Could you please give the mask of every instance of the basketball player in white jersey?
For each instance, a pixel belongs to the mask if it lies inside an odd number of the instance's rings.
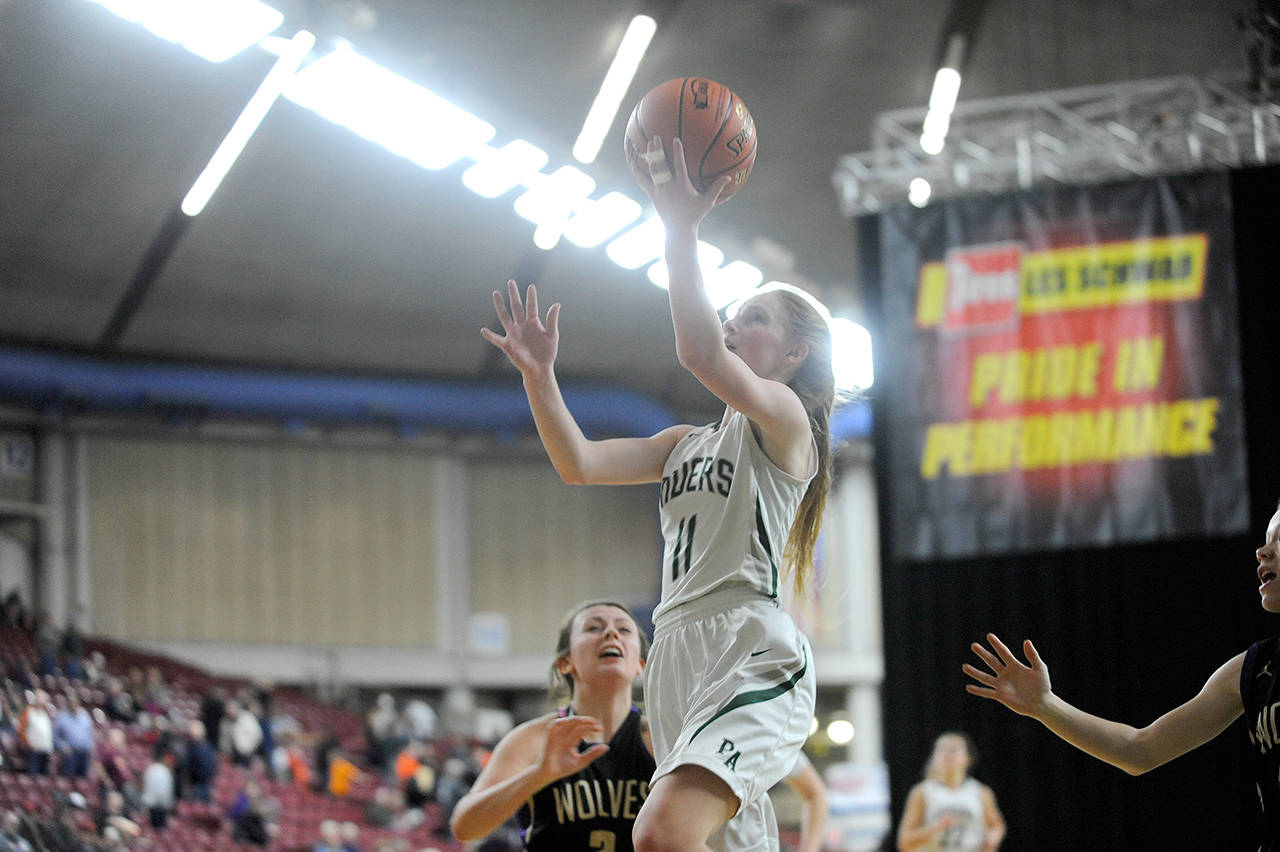
[[[969,775],[974,753],[968,736],[958,732],[947,732],[937,738],[924,778],[911,789],[898,830],[898,849],[902,852],[925,850],[929,852],[995,852],[1005,835],[1006,825],[991,789]]]
[[[665,226],[670,299],[678,359],[727,406],[719,422],[703,426],[676,425],[647,438],[587,441],[565,405],[554,376],[560,305],[552,305],[542,322],[533,286],[524,299],[511,281],[506,300],[496,291],[493,300],[505,334],[481,330],[521,371],[538,433],[551,460],[566,483],[660,483],[660,517],[665,540],[661,601],[654,614],[655,634],[645,678],[646,700],[657,770],[633,832],[638,852],[718,850],[778,850],[777,830],[767,790],[791,771],[813,716],[815,681],[809,644],[777,602],[780,584],[791,576],[801,586],[808,577],[830,477],[829,416],[834,397],[830,335],[825,319],[801,295],[781,289],[754,296],[724,325],[706,294],[696,255],[699,224],[731,177],[700,194],[690,182],[679,140],[672,140],[670,165],[656,137],[645,160],[660,180],[637,173]]]

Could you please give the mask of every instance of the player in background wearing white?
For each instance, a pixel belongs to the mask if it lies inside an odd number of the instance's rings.
[[[969,772],[974,762],[974,751],[968,736],[959,732],[947,732],[937,738],[922,781],[912,787],[899,826],[897,839],[900,852],[923,850],[930,852],[995,852],[1004,838],[1006,825],[991,789],[970,776]]]
[[[665,225],[670,299],[678,359],[727,406],[719,423],[703,426],[676,425],[647,438],[587,440],[565,405],[554,375],[560,305],[552,305],[542,323],[533,286],[523,299],[514,281],[493,299],[504,334],[481,330],[520,370],[540,438],[556,470],[570,484],[629,484],[661,482],[660,511],[665,542],[661,601],[654,615],[655,635],[645,680],[646,706],[658,769],[634,829],[635,848],[641,852],[778,849],[777,829],[766,791],[791,770],[813,716],[815,681],[808,643],[776,601],[780,578],[788,567],[801,585],[808,575],[830,478],[829,417],[834,397],[829,327],[805,298],[783,290],[756,295],[723,326],[706,293],[696,255],[699,224],[731,179],[726,177],[702,194],[691,185],[679,140],[673,140],[669,170],[656,137],[645,160],[652,173],[637,176]]]
[[[1275,748],[1274,721],[1280,702],[1280,636],[1256,643],[1218,668],[1194,697],[1140,729],[1092,715],[1064,701],[1052,691],[1048,667],[1030,640],[1024,640],[1023,651],[1030,666],[1025,664],[994,634],[986,635],[992,649],[975,642],[971,647],[988,669],[963,664],[963,671],[977,682],[965,686],[969,693],[998,701],[1016,713],[1034,718],[1071,745],[1132,775],[1143,774],[1212,740],[1244,713],[1254,758],[1253,771],[1263,823],[1259,852],[1280,851],[1280,749]],[[1280,505],[1269,521],[1264,542],[1255,552],[1261,604],[1265,611],[1280,614]]]

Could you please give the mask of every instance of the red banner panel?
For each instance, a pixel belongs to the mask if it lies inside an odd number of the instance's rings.
[[[1248,518],[1230,205],[1225,175],[1207,175],[947,202],[924,209],[896,208],[880,215],[883,324],[877,417],[891,436],[888,492],[893,553],[902,558],[924,559],[1090,546],[1242,531]]]

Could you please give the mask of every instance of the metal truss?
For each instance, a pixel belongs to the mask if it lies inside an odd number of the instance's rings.
[[[1047,183],[1084,184],[1116,179],[1256,165],[1280,161],[1280,104],[1270,92],[1250,88],[1244,81],[1181,76],[957,103],[944,150],[933,157],[919,147],[925,108],[905,109],[879,114],[874,125],[872,151],[841,156],[832,178],[844,213],[852,218],[907,199],[908,185],[916,177],[930,183],[930,201],[965,195],[1027,189]]]

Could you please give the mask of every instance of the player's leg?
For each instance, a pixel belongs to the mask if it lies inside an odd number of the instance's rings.
[[[650,789],[648,796],[637,817],[633,831],[633,842],[636,852],[703,852],[710,849],[706,840],[738,811],[739,800],[726,782],[708,770],[694,765],[682,765],[657,780]]]

